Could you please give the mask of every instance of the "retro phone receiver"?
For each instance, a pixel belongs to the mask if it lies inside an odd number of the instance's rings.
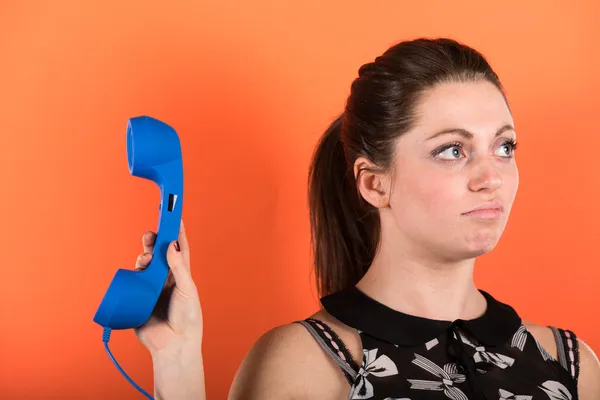
[[[169,269],[166,256],[169,244],[178,238],[182,213],[183,193],[183,172],[182,155],[179,137],[174,129],[163,122],[147,116],[141,116],[129,119],[127,127],[127,150],[129,171],[134,176],[151,180],[160,187],[159,217],[156,240],[153,250],[153,257],[148,267],[140,271],[118,269],[100,304],[93,321],[106,328],[125,329],[139,327],[149,319],[165,283]]]

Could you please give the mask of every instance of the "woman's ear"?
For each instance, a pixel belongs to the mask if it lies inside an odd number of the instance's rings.
[[[354,164],[354,174],[355,180],[359,194],[365,200],[376,208],[384,208],[389,206],[390,178],[388,174],[384,173],[380,167],[364,157],[359,157]]]

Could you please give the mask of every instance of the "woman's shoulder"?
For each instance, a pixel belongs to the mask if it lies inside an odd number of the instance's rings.
[[[523,324],[526,328],[549,354],[556,359],[559,357],[558,352],[558,343],[564,340],[567,342],[571,339],[570,345],[573,353],[572,357],[576,357],[576,361],[578,369],[578,378],[579,398],[582,400],[600,398],[600,362],[597,356],[589,345],[580,337],[574,332],[568,329],[559,329],[552,327],[540,325],[529,321],[523,321]]]
[[[553,330],[549,326],[545,326],[529,321],[523,320],[523,324],[527,330],[535,339],[555,360],[558,356],[556,339]]]
[[[346,325],[335,318],[324,309],[322,309],[309,317],[310,319],[322,322],[326,325],[326,327],[334,332],[345,345],[350,353],[353,359],[360,364],[362,357],[363,350],[360,336],[357,330]]]
[[[334,332],[345,345],[355,358],[363,353],[361,352],[359,335],[332,317],[325,311],[321,310],[300,321],[295,321],[272,328],[261,335],[254,344],[242,362],[236,374],[230,392],[229,399],[247,399],[270,398],[293,399],[322,397],[324,392],[334,400],[348,395],[350,388],[341,369],[319,343],[306,325],[297,322],[310,320],[319,322]]]

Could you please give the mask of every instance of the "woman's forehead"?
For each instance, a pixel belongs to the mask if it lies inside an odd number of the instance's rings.
[[[458,83],[438,85],[423,95],[415,109],[415,124],[411,131],[413,138],[422,141],[429,140],[441,132],[454,130],[458,133],[462,132],[466,134],[470,133],[475,137],[483,135],[494,137],[500,129],[505,131],[514,125],[511,113],[501,92],[492,84],[485,82],[477,83]]]

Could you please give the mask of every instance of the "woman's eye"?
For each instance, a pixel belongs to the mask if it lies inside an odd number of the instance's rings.
[[[463,145],[459,143],[454,143],[444,146],[433,153],[435,157],[443,159],[447,161],[453,161],[458,160],[464,156],[463,151]],[[517,145],[516,141],[512,140],[503,143],[498,147],[496,151],[496,155],[503,158],[512,158]]]
[[[500,147],[499,145],[498,151],[501,153],[499,155],[502,157],[507,157],[509,158],[513,156],[513,153],[516,147],[516,143],[511,141],[503,143]]]
[[[455,160],[460,158],[462,154],[462,146],[455,144],[442,149],[437,152],[436,156],[447,159]]]

